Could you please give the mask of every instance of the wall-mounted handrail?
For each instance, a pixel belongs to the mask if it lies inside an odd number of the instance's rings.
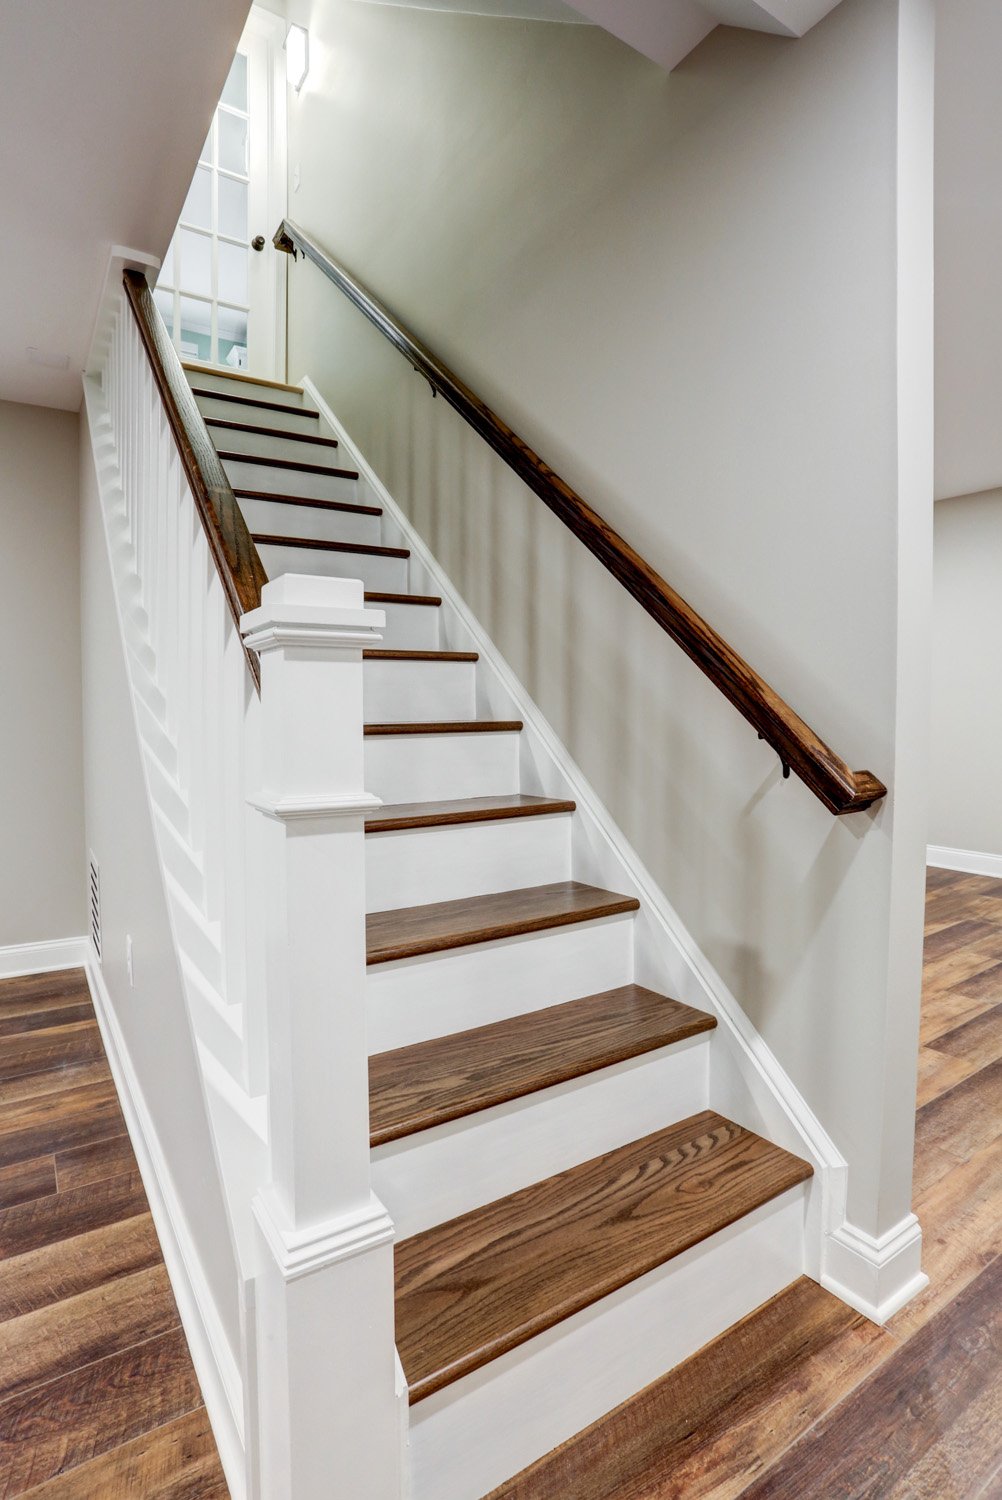
[[[865,809],[886,794],[886,787],[871,771],[853,771],[728,644],[595,510],[547,465],[518,435],[343,265],[332,257],[295,223],[285,219],[273,237],[276,248],[309,259],[411,363],[545,504],[555,513],[701,669],[779,755],[786,775],[792,769],[833,814],[840,815]]]
[[[160,314],[144,275],[128,269],[123,274],[125,292],[145,348],[160,396],[233,618],[239,627],[240,617],[261,605],[261,590],[268,577]],[[248,666],[260,690],[260,668],[257,653],[245,650]]]

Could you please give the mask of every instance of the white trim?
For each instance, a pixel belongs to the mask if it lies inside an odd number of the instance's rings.
[[[929,1278],[921,1269],[922,1230],[915,1214],[909,1214],[895,1227],[879,1238],[874,1238],[847,1221],[828,1237],[825,1249],[825,1262],[821,1284],[872,1321],[881,1325],[928,1285]]]
[[[49,941],[7,946],[0,948],[0,978],[11,978],[67,969],[86,967],[90,951],[89,938],[82,936]]]
[[[247,798],[248,803],[257,810],[276,820],[286,821],[360,815],[373,811],[383,806],[382,799],[365,792],[338,796],[320,792],[310,795],[282,796],[265,790]]]
[[[676,975],[681,967],[688,981],[686,993],[677,998],[706,1009],[718,1018],[710,1071],[711,1104],[736,1121],[811,1161],[815,1176],[807,1190],[808,1212],[805,1239],[805,1271],[819,1279],[827,1236],[846,1223],[847,1163],[830,1136],[698,945],[561,741],[452,583],[309,376],[298,382],[373,492],[374,499],[407,542],[413,560],[433,581],[433,589],[458,619],[479,654],[481,666],[490,671],[524,723],[523,740],[538,747],[534,761],[548,760],[556,767],[577,807],[633,886],[658,943],[659,955],[669,955]]]
[[[950,870],[998,878],[1002,878],[1002,855],[940,846],[930,845],[927,850],[927,862],[929,866]]]
[[[276,1264],[286,1282],[293,1281],[392,1241],[395,1233],[394,1224],[383,1204],[373,1195],[363,1208],[299,1230],[291,1227],[271,1184],[256,1193],[253,1205],[254,1215]]]
[[[168,1274],[232,1499],[244,1500],[247,1493],[243,1422],[244,1401],[240,1371],[222,1324],[159,1137],[130,1057],[103,976],[96,950],[87,942],[86,972],[98,1025],[153,1218]]]

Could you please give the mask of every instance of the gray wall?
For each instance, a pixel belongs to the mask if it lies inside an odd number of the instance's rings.
[[[850,1216],[875,1235],[901,1220],[909,1202],[922,898],[925,699],[921,618],[928,613],[931,524],[931,3],[922,0],[847,0],[801,42],[719,29],[669,77],[599,29],[496,20],[326,0],[290,0],[290,17],[311,29],[311,74],[290,115],[291,214],[354,269],[630,540],[854,766],[871,768],[899,793],[875,812],[835,822],[796,781],[783,782],[775,757],[621,589],[308,264],[290,268],[290,377],[310,372],[495,639],[725,980],[851,1162]]]
[[[0,635],[0,776],[4,790],[0,832],[0,948],[78,936],[86,930],[85,877],[82,799],[81,692],[79,613],[78,420],[75,414],[0,401],[0,594],[4,623]]]

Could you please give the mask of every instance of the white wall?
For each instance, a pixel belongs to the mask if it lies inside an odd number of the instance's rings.
[[[998,76],[1002,45],[1002,7],[994,0],[937,0],[936,109],[936,498],[964,495],[1002,485],[1002,219],[998,204],[1002,185],[1002,96]]]
[[[176,1200],[188,1224],[187,1250],[197,1258],[224,1336],[237,1363],[240,1346],[239,1271],[225,1210],[196,1056],[171,935],[144,783],[103,528],[93,457],[83,416],[80,473],[81,505],[81,589],[84,702],[84,773],[87,840],[100,865],[103,927],[103,977],[130,1061],[174,1183]],[[126,935],[133,941],[134,986],[130,985],[126,967]]]
[[[4,790],[0,834],[0,948],[82,935],[86,927],[84,842],[83,837],[78,555],[78,427],[76,415],[0,401],[0,589],[5,625],[0,634],[0,776]]]
[[[289,17],[311,28],[311,73],[290,117],[291,214],[353,268],[669,578],[852,764],[909,787],[899,826],[893,798],[870,814],[834,821],[796,781],[783,782],[774,757],[648,618],[309,265],[290,273],[290,374],[311,373],[450,572],[712,960],[851,1162],[851,1217],[877,1235],[908,1211],[925,829],[914,789],[924,742],[922,665],[898,683],[899,653],[928,592],[931,481],[930,182],[920,163],[931,109],[930,3],[914,0],[848,0],[799,43],[721,29],[669,77],[600,30],[503,21],[319,0],[290,0]],[[908,204],[899,201],[899,103],[918,162]],[[913,379],[899,385],[899,295]]]
[[[998,863],[997,872],[1002,874],[1002,694],[998,685],[1002,649],[1002,489],[943,501],[935,507],[935,564],[932,744],[929,835],[932,846],[991,855]]]

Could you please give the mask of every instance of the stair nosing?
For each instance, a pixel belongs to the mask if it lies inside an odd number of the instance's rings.
[[[476,663],[479,659],[479,652],[463,651],[379,648],[368,648],[363,650],[363,660],[447,663]]]
[[[332,466],[313,464],[298,460],[286,459],[274,456],[218,449],[217,453],[221,462],[245,463],[284,470],[314,474],[329,477],[351,477],[350,472]]]
[[[631,984],[477,1027],[461,1033],[388,1050],[370,1057],[370,1120],[377,1115],[378,1085],[372,1086],[373,1065],[382,1062],[384,1071],[390,1058],[401,1058],[417,1070],[422,1056],[432,1057],[448,1042],[507,1056],[525,1034],[547,1019],[555,1027],[573,1012],[581,1014],[586,1007],[599,1009],[599,1002],[612,1007],[629,991],[641,994],[672,1010],[672,1019],[665,1018],[662,1031],[637,1034],[637,1023],[623,1019],[620,1024],[621,1039],[571,1059],[566,1050],[557,1053],[563,1059],[543,1068],[540,1058],[541,1044],[537,1042],[534,1062],[526,1065],[518,1078],[492,1075],[490,1087],[436,1106],[415,1107],[409,1115],[400,1115],[395,1121],[370,1129],[370,1147],[374,1149],[515,1100],[529,1098],[559,1085],[670,1047],[713,1030],[717,1025],[716,1017],[642,987]],[[557,1035],[549,1043],[554,1049],[567,1048],[567,1038]],[[459,1072],[454,1058],[449,1076]]]
[[[486,802],[490,799],[456,799],[452,810],[444,813],[408,814],[396,819],[392,818],[367,819],[365,826],[366,836],[373,836],[383,833],[430,827],[461,826],[483,822],[508,820],[523,817],[570,814],[576,811],[576,802],[568,799],[550,799],[540,797],[537,803],[516,805],[494,808],[487,806],[472,809],[463,807],[464,802]],[[429,807],[448,807],[448,798],[441,801],[424,804]],[[414,807],[423,805],[414,803],[384,805],[384,812],[395,806]]]
[[[271,411],[280,412],[291,415],[304,415],[309,418],[319,420],[320,413],[314,409],[294,406],[289,404],[259,400],[229,392],[209,390],[203,387],[191,386],[192,393],[196,398],[220,400],[240,405],[252,406]]]
[[[707,1109],[574,1167],[402,1241],[397,1246],[397,1341],[409,1387],[409,1404],[414,1405],[630,1285],[805,1182],[814,1174],[809,1164],[713,1111]],[[686,1139],[722,1127],[737,1131],[750,1144],[766,1147],[757,1164],[766,1156],[785,1169],[776,1183],[761,1184],[746,1193],[747,1202],[733,1201],[710,1206],[702,1222],[695,1221],[666,1247],[662,1235],[657,1251],[653,1245],[639,1252],[630,1266],[609,1262],[589,1268],[590,1278],[568,1288],[550,1304],[517,1318],[413,1380],[407,1369],[410,1353],[400,1311],[400,1260],[419,1243],[432,1246],[435,1238],[465,1221],[475,1222],[507,1204],[528,1203],[546,1187],[553,1198],[575,1174],[583,1181],[588,1170],[611,1158],[638,1161],[658,1148],[659,1139],[685,1143]],[[477,1258],[475,1254],[462,1258],[453,1253],[448,1256],[450,1277]],[[421,1292],[434,1291],[434,1279],[419,1284]],[[531,1212],[520,1226],[531,1229]],[[573,1200],[558,1207],[558,1212],[574,1206]],[[510,1240],[514,1230],[509,1230],[503,1238]]]
[[[338,440],[311,433],[299,433],[279,428],[267,427],[259,424],[245,423],[218,417],[209,416],[203,418],[207,427],[219,428],[227,432],[243,432],[257,436],[280,439],[286,441],[304,443],[312,447],[322,447],[335,448],[339,447]]]
[[[539,898],[557,888],[578,887],[595,893],[596,899],[587,907],[536,912],[501,920],[497,918],[482,920],[480,924],[436,934],[399,938],[390,944],[385,942],[373,952],[367,940],[366,967],[466,948],[559,929],[631,914],[641,908],[637,898],[582,885],[578,882],[566,881],[549,886],[521,888],[527,893],[531,892]],[[464,900],[430,903],[426,906],[393,909],[367,914],[367,927],[378,918],[402,917],[409,912],[464,905]],[[468,898],[470,903],[488,900],[489,896]]]
[[[338,512],[370,515],[379,518],[383,513],[382,508],[353,502],[316,499],[311,497],[293,496],[272,492],[234,488],[234,495],[239,499],[244,499]],[[358,471],[342,470],[342,477],[358,479]]]
[[[470,720],[466,721],[425,721],[390,723],[366,723],[363,727],[363,736],[376,737],[385,737],[415,735],[430,735],[522,732],[523,721]]]
[[[365,602],[410,605],[418,605],[432,607],[441,607],[443,602],[441,596],[427,595],[420,595],[374,590],[367,590],[364,594]]]
[[[329,541],[324,539],[292,537],[263,533],[252,533],[252,539],[257,546],[289,546],[307,550],[337,551],[405,560],[410,556],[409,550],[404,548],[385,547],[375,544],[353,543],[345,541]]]

